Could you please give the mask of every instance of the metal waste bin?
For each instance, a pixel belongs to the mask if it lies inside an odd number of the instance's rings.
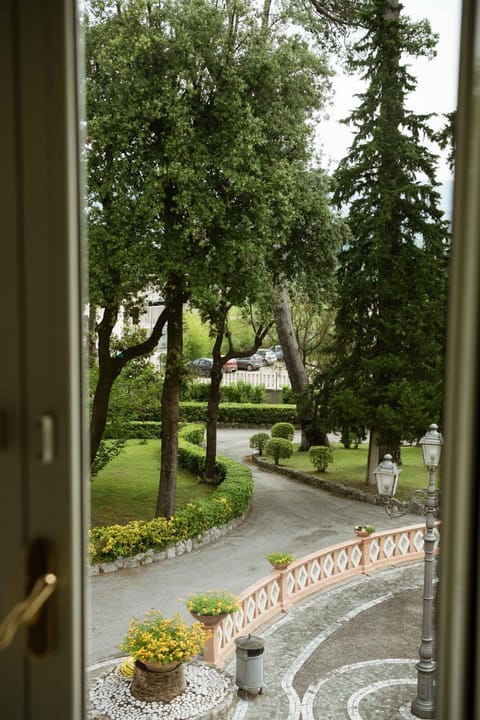
[[[258,690],[258,694],[262,692],[264,679],[263,678],[264,642],[262,638],[250,635],[235,639],[236,649],[236,683],[241,690]]]

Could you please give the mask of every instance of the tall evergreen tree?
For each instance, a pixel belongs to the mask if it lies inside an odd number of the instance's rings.
[[[347,212],[352,238],[340,253],[336,354],[325,379],[325,397],[335,412],[336,427],[348,425],[349,408],[341,401],[354,389],[360,422],[370,430],[370,456],[367,481],[372,482],[372,469],[386,449],[398,457],[399,440],[417,438],[431,420],[438,420],[441,411],[447,283],[448,227],[442,213],[435,175],[437,158],[425,145],[435,137],[429,126],[429,116],[419,116],[406,108],[406,97],[415,87],[416,81],[409,71],[405,56],[431,53],[435,42],[426,23],[413,26],[401,17],[399,0],[371,0],[363,12],[362,24],[367,30],[353,48],[350,65],[368,83],[366,91],[359,95],[360,103],[348,119],[357,131],[353,143],[336,171],[335,201]]]

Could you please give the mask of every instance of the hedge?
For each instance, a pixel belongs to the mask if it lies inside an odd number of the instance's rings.
[[[112,561],[119,557],[127,557],[151,549],[158,552],[180,541],[198,536],[213,527],[223,525],[246,512],[253,497],[254,483],[250,469],[226,457],[218,456],[216,466],[216,477],[220,483],[217,489],[209,496],[188,503],[177,511],[171,519],[159,518],[149,521],[133,521],[123,526],[119,525],[91,528],[89,535],[90,559],[92,563]],[[180,437],[178,457],[180,466],[201,476],[205,466],[205,452],[197,446]],[[185,428],[182,435],[189,434],[191,428]]]
[[[220,403],[219,407],[218,422],[232,425],[236,424],[258,426],[264,425],[269,427],[278,422],[287,422],[298,426],[298,419],[295,405],[247,403],[243,404],[235,403]],[[207,404],[196,402],[181,402],[180,407],[180,415],[182,420],[186,422],[206,422],[207,416]]]

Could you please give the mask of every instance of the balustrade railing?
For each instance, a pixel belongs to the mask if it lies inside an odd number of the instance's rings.
[[[280,613],[306,597],[334,584],[364,573],[368,573],[386,566],[391,566],[422,559],[424,555],[423,542],[425,523],[374,533],[365,538],[355,538],[347,542],[328,547],[301,558],[290,564],[286,570],[271,572],[239,595],[240,610],[226,617],[215,627],[212,637],[205,646],[204,659],[220,668],[224,668],[226,660],[235,647],[235,639],[253,632]],[[436,527],[437,539],[435,550],[439,551],[439,522]]]

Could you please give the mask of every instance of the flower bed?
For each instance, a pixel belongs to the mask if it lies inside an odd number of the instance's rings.
[[[216,466],[216,480],[219,484],[217,489],[209,496],[189,503],[183,507],[170,519],[156,518],[151,521],[134,521],[127,524],[92,528],[89,534],[90,559],[92,563],[101,563],[115,561],[119,558],[126,558],[150,551],[150,555],[204,536],[210,529],[228,525],[228,523],[242,517],[250,506],[254,487],[252,474],[249,469],[230,459],[218,456]],[[195,474],[202,476],[205,463],[205,451],[184,439],[180,439],[178,457],[180,466]]]

